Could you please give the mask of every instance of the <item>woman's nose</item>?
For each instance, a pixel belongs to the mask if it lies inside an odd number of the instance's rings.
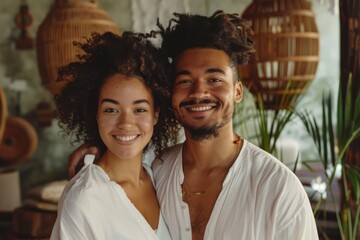
[[[132,114],[128,112],[122,112],[119,116],[117,120],[117,126],[120,127],[130,125],[132,124],[134,120],[133,118],[133,114]]]

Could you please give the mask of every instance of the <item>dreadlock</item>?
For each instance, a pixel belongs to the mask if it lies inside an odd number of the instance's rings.
[[[221,50],[228,54],[233,68],[235,72],[238,64],[246,64],[255,53],[254,42],[252,38],[253,31],[252,31],[250,22],[242,18],[237,14],[228,14],[220,10],[209,17],[197,15],[174,13],[175,18],[172,18],[166,28],[158,21],[157,25],[160,30],[159,32],[162,38],[162,48],[173,62],[179,54],[188,49],[195,48],[211,48]]]

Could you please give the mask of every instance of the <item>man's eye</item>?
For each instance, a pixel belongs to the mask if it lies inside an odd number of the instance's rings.
[[[143,108],[139,108],[135,110],[137,111],[135,112],[140,113],[147,112],[147,110]]]
[[[207,81],[211,82],[221,82],[222,80],[218,78],[212,78]]]

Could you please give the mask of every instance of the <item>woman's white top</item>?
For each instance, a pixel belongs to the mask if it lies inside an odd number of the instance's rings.
[[[171,239],[169,232],[161,213],[157,229],[153,230],[146,220],[128,198],[124,190],[116,183],[110,180],[108,176],[102,168],[93,164],[94,156],[88,154],[85,158],[85,165],[74,178],[69,181],[64,190],[60,199],[58,207],[58,215],[50,239],[70,239],[83,240],[97,239],[101,240],[122,239],[157,239]],[[143,165],[153,180],[151,168],[147,164]]]

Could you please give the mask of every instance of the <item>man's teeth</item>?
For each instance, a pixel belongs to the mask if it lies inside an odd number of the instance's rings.
[[[189,109],[192,111],[204,111],[209,110],[213,107],[211,106],[204,106],[200,107],[193,107]]]
[[[117,138],[118,140],[126,142],[126,141],[130,141],[136,138],[137,136],[138,135],[134,135],[132,136],[116,136],[116,140]]]

